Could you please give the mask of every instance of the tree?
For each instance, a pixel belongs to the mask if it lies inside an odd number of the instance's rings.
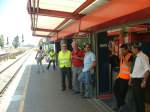
[[[22,33],[22,41],[21,41],[23,44],[24,40],[24,35]]]
[[[40,39],[38,45],[39,46],[43,46],[44,44],[43,39]]]
[[[0,47],[3,48],[4,46],[4,36],[2,35],[0,35]]]
[[[9,45],[9,38],[7,36],[7,43],[5,44]]]
[[[19,47],[20,43],[19,42],[19,36],[16,36],[13,41],[12,44],[14,47],[15,48]]]

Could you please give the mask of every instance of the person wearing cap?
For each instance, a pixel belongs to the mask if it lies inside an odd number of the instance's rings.
[[[121,50],[120,63],[120,67],[119,74],[118,74],[114,84],[114,89],[113,87],[115,97],[117,102],[117,107],[118,105],[119,112],[126,110],[127,104],[126,106],[125,99],[126,95],[128,91],[128,82],[130,78],[130,72],[131,74],[130,70],[132,59],[132,53],[129,52],[128,45],[126,44],[124,44],[120,46]]]
[[[142,43],[138,42],[134,42],[136,43],[133,43],[132,47],[132,51],[136,56],[135,62],[133,68],[132,75],[131,73],[131,78],[129,82],[129,86],[130,85],[132,86],[133,94],[134,99],[136,108],[136,112],[145,112],[144,95],[144,93],[148,77],[150,72],[150,68],[149,59],[147,55],[143,53],[141,49],[142,45]]]
[[[61,79],[62,87],[62,91],[65,91],[66,89],[66,76],[68,80],[67,79],[68,83],[68,88],[71,89],[72,89],[72,81],[71,66],[71,51],[67,49],[67,44],[66,43],[62,43],[61,46],[61,51],[59,51],[58,56],[58,64],[61,71]]]

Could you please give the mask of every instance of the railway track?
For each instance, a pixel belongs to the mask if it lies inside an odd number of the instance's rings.
[[[7,88],[11,82],[15,77],[23,65],[24,63],[28,58],[31,54],[32,50],[29,50],[25,52],[22,56],[17,59],[12,63],[5,68],[0,71],[0,96],[2,96]]]

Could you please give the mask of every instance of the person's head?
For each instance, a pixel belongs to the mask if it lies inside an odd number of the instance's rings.
[[[121,50],[121,54],[124,56],[128,54],[129,52],[128,45],[127,44],[123,44],[120,46]]]
[[[91,44],[87,43],[85,46],[85,50],[86,52],[91,51]]]
[[[73,50],[78,50],[78,44],[76,42],[72,42],[72,45],[71,43]]]
[[[42,50],[42,46],[40,46],[39,49]]]
[[[61,49],[62,51],[66,51],[67,49],[67,45],[68,44],[65,43],[61,44]]]
[[[140,42],[134,42],[132,45],[132,51],[135,55],[139,52],[141,51],[142,43]]]

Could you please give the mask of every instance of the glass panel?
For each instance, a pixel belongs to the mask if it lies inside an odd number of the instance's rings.
[[[64,21],[64,18],[51,17],[43,16],[38,16],[38,20],[37,25],[38,28],[53,29],[55,29],[60,23]]]
[[[99,7],[104,5],[105,4],[109,2],[108,0],[97,0],[83,10],[82,12],[81,10],[81,14],[86,14],[91,12]]]
[[[36,31],[35,30],[35,34],[38,35],[44,35],[46,36],[50,33],[48,32]]]
[[[50,32],[48,36],[53,36],[57,34],[53,32],[51,32],[51,34]]]
[[[38,0],[31,0],[31,6],[33,7],[37,7],[37,4]]]
[[[39,7],[43,9],[55,10],[59,11],[74,12],[79,6],[80,8],[80,5],[84,3],[86,0],[40,0],[39,3]]]
[[[61,30],[65,28],[74,22],[76,21],[71,19],[59,28],[57,29],[60,30]]]

